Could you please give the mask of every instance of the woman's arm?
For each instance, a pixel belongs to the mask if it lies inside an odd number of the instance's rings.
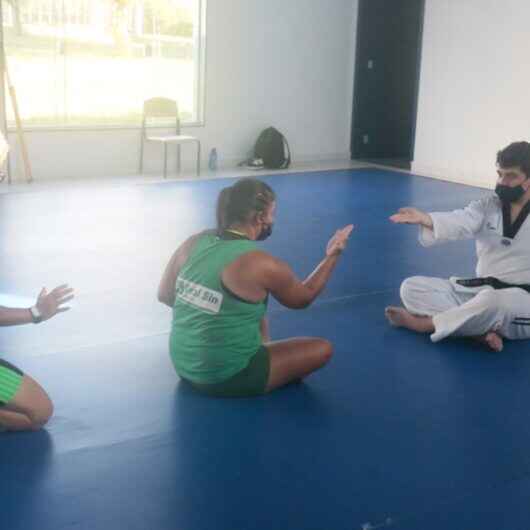
[[[29,308],[11,308],[0,306],[0,326],[8,326],[25,324],[30,323],[34,320],[33,319]]]
[[[353,228],[352,224],[337,231],[328,244],[325,257],[310,275],[303,281],[299,280],[287,264],[275,258],[269,257],[261,274],[262,286],[267,291],[284,306],[295,309],[304,308],[310,305],[317,297],[324,288],[336,265],[340,255],[346,246],[348,238]]]
[[[263,285],[266,291],[270,292],[273,297],[286,307],[293,309],[300,309],[308,307],[318,296],[326,284],[338,260],[339,254],[332,256],[326,256],[309,276],[303,281],[299,280],[289,266],[285,263],[274,258],[268,269]]]
[[[11,308],[0,306],[0,326],[7,326],[27,324],[33,322],[35,323],[47,320],[60,312],[66,311],[70,308],[61,306],[73,298],[73,290],[65,284],[54,288],[49,294],[45,288],[42,289],[33,308]]]

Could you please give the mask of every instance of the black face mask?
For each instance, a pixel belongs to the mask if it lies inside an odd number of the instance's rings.
[[[270,224],[263,225],[263,226],[258,237],[257,238],[258,241],[262,241],[268,238],[272,233],[273,229],[273,225],[272,223]]]
[[[525,192],[524,188],[520,185],[515,187],[505,186],[507,185],[496,184],[495,192],[500,199],[502,203],[510,203],[514,202],[518,200],[523,196]]]

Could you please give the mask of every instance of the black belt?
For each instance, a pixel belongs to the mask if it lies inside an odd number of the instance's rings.
[[[488,285],[496,289],[520,288],[530,293],[530,284],[521,284],[519,285],[506,283],[494,277],[487,277],[483,278],[461,279],[456,280],[456,283],[465,287],[479,287],[483,286]]]

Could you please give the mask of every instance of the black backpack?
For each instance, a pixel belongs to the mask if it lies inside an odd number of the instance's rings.
[[[283,169],[289,167],[291,160],[291,156],[289,146],[287,140],[278,130],[273,127],[269,127],[261,132],[255,144],[254,151],[254,155],[255,159],[262,159],[264,167],[271,169]]]

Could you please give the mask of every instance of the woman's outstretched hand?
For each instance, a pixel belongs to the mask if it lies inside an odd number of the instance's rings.
[[[354,227],[352,224],[350,224],[336,231],[335,233],[328,243],[326,250],[326,256],[333,256],[338,255],[346,248],[348,239]]]
[[[69,301],[74,297],[73,293],[73,289],[66,284],[64,284],[54,288],[49,294],[45,288],[42,289],[38,297],[36,304],[37,308],[42,316],[42,320],[47,320],[56,314],[62,312],[67,311],[70,307],[62,305]]]

